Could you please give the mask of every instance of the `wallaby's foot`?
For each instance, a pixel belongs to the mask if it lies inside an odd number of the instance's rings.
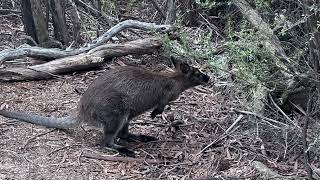
[[[135,152],[131,150],[130,150],[127,148],[126,147],[115,144],[106,144],[105,146],[109,148],[113,149],[117,151],[122,155],[124,155],[130,157],[135,157]]]
[[[145,142],[155,141],[159,140],[155,137],[146,135],[138,134],[130,134],[132,133],[128,134],[127,138],[126,138],[127,140],[136,141]]]
[[[118,152],[123,155],[130,157],[135,157],[135,152],[124,147],[117,149]]]
[[[143,142],[147,142],[154,141],[158,140],[158,139],[152,136],[137,134],[135,134],[128,132],[128,127],[129,123],[125,124],[121,131],[117,134],[118,137],[125,140],[130,141],[138,142],[137,141]]]
[[[158,114],[162,114],[163,110],[164,112],[165,105],[161,105],[159,106],[152,111],[150,115],[153,120]]]

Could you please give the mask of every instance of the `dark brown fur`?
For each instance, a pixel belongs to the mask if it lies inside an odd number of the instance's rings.
[[[148,110],[153,109],[151,116],[153,118],[158,114],[162,113],[166,105],[171,101],[176,100],[183,90],[205,83],[209,81],[209,77],[199,71],[199,70],[177,60],[172,59],[174,65],[177,71],[170,73],[154,73],[140,68],[127,66],[113,69],[106,72],[95,80],[88,88],[81,98],[78,108],[78,113],[77,117],[50,119],[38,116],[17,112],[11,112],[0,110],[0,114],[9,117],[20,119],[25,121],[52,127],[64,128],[68,128],[75,124],[80,124],[84,123],[96,126],[102,126],[104,129],[104,140],[105,146],[118,150],[119,152],[130,156],[134,156],[134,152],[113,142],[116,137],[146,142],[157,139],[151,136],[132,134],[128,132],[128,128],[130,120]],[[28,118],[22,118],[21,116],[28,116]],[[60,121],[57,125],[53,123]],[[70,119],[69,123],[65,122]],[[32,120],[33,116],[36,120]]]

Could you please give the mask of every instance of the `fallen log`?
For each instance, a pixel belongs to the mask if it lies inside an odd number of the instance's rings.
[[[56,77],[60,77],[57,75],[92,68],[96,68],[100,66],[104,63],[106,58],[124,56],[130,54],[150,54],[158,50],[162,45],[162,41],[158,38],[148,38],[146,39],[141,39],[120,44],[107,44],[103,45],[91,50],[90,52],[68,57],[57,59],[43,64],[26,67],[10,68],[0,69],[0,82],[22,81],[27,80],[37,80],[48,79]]]
[[[116,25],[108,30],[108,31],[98,38],[85,46],[78,49],[67,50],[63,50],[55,48],[28,47],[23,47],[15,49],[4,50],[0,52],[0,64],[5,61],[25,57],[25,56],[30,57],[49,59],[64,58],[62,57],[72,56],[87,52],[95,48],[104,44],[110,40],[114,36],[120,32],[128,28],[145,30],[146,31],[153,31],[165,33],[173,30],[173,25],[157,25],[154,23],[150,23],[142,22],[134,20],[127,20],[122,22],[121,22]]]

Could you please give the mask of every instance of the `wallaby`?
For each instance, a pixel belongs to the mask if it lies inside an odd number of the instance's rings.
[[[151,113],[151,118],[155,118],[157,114],[161,114],[168,103],[176,99],[186,89],[202,84],[207,83],[210,79],[208,75],[202,73],[196,68],[190,66],[186,63],[171,57],[175,71],[170,73],[157,73],[148,71],[137,67],[127,66],[119,67],[107,71],[93,82],[84,93],[81,98],[78,107],[77,115],[59,118],[38,116],[27,112],[12,112],[4,110],[0,110],[0,115],[21,120],[27,122],[53,128],[67,129],[85,124],[101,127],[102,125],[104,132],[104,145],[128,156],[134,156],[134,152],[124,147],[113,143],[116,137],[144,142],[153,141],[157,139],[151,136],[134,134],[128,132],[128,128],[130,120],[148,110],[153,109]]]

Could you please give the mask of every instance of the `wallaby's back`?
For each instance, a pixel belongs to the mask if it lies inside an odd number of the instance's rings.
[[[95,80],[88,88],[81,98],[79,107],[80,119],[89,120],[92,114],[97,111],[107,111],[111,110],[116,111],[120,111],[128,107],[130,110],[130,117],[133,117],[142,113],[154,107],[164,99],[173,100],[177,98],[184,88],[178,80],[178,79],[172,76],[176,73],[167,74],[155,73],[135,67],[125,66],[123,67],[119,67],[115,69],[109,70]],[[115,107],[113,106],[109,107],[106,105],[118,105],[123,103],[111,103],[111,101],[116,99],[120,100],[126,105],[119,105],[122,107]],[[118,95],[118,99],[114,97]],[[102,108],[110,108],[108,109],[100,109]]]

